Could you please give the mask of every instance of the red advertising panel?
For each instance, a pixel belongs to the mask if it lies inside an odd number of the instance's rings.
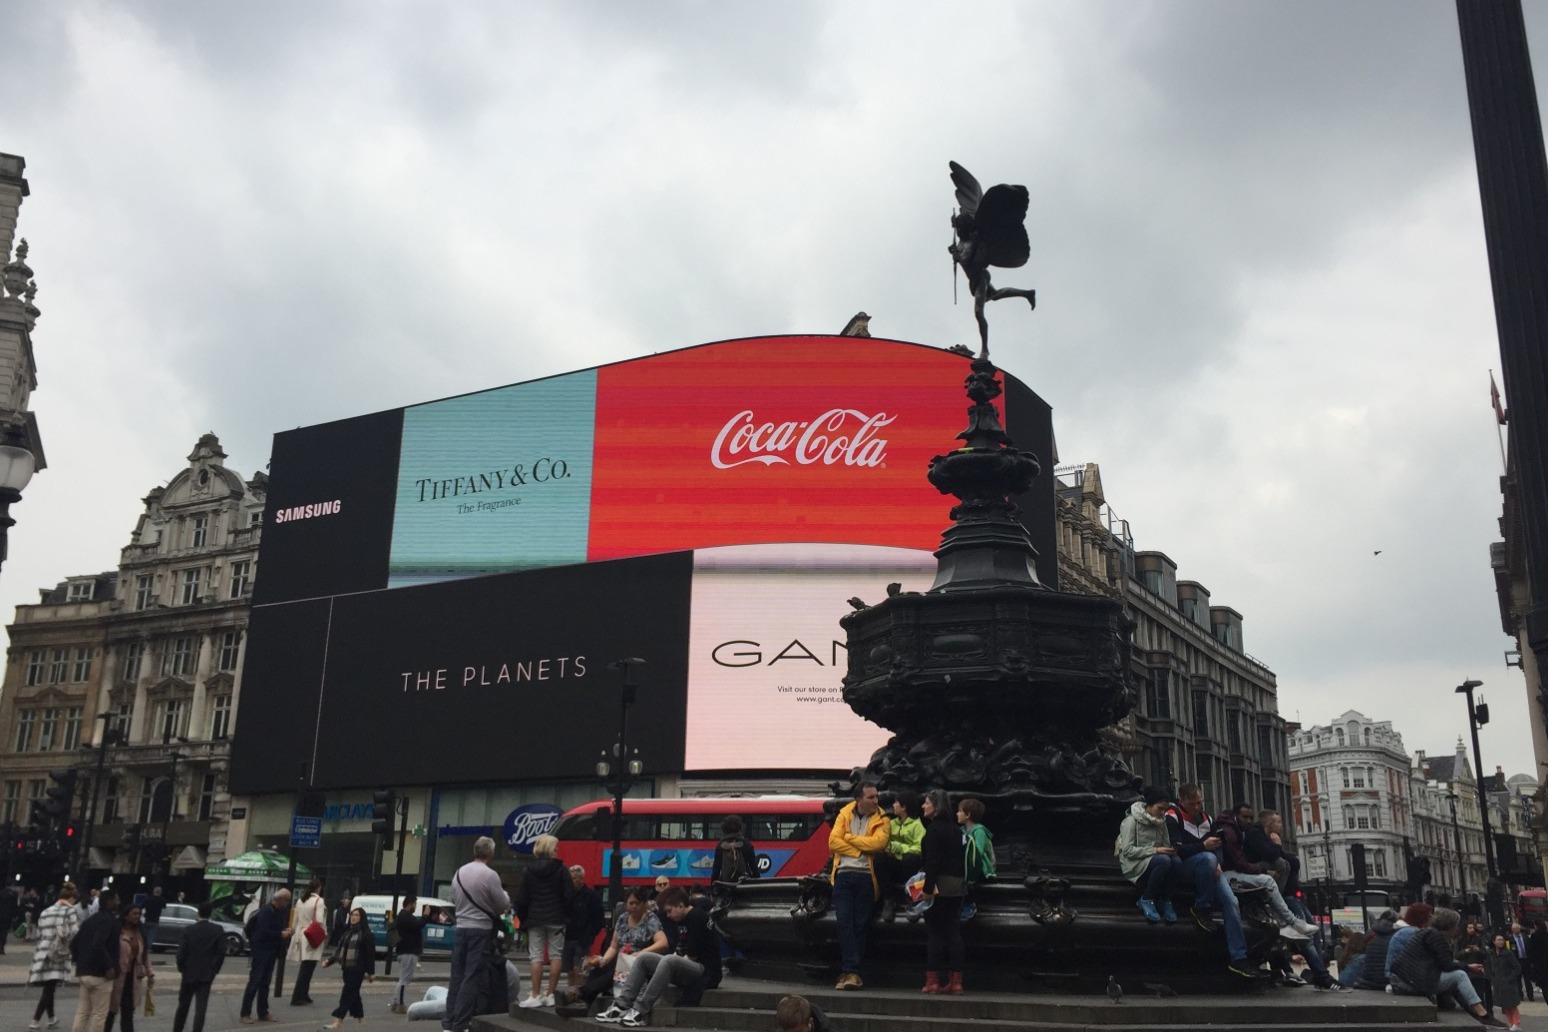
[[[950,505],[924,478],[930,458],[948,449],[965,423],[967,358],[938,349],[867,338],[781,337],[733,341],[600,368],[598,372],[588,560],[725,545],[777,542],[832,542],[934,549]]]

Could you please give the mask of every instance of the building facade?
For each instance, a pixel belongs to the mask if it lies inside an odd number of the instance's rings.
[[[0,340],[0,342],[0,443],[22,446],[32,453],[36,471],[47,467],[36,417],[30,410],[31,393],[37,388],[37,368],[31,336],[41,312],[34,301],[38,290],[28,259],[27,241],[16,237],[21,204],[30,191],[24,175],[26,161],[19,156],[0,153]],[[4,559],[5,527],[0,527],[0,560]],[[13,519],[0,507],[0,520]]]
[[[1189,781],[1201,785],[1208,806],[1220,810],[1242,801],[1259,808],[1280,809],[1290,797],[1284,722],[1277,709],[1277,683],[1272,670],[1243,650],[1242,614],[1226,606],[1212,605],[1210,591],[1197,581],[1179,580],[1177,564],[1161,551],[1136,551],[1127,522],[1116,518],[1106,504],[1099,467],[1092,463],[1058,469],[1058,519],[1061,589],[1122,598],[1134,623],[1133,663],[1140,690],[1133,716],[1114,732],[1133,769],[1150,784],[1172,788]]]
[[[0,708],[0,816],[25,824],[30,800],[43,795],[50,770],[77,768],[84,796],[74,811],[88,814],[82,836],[83,864],[99,880],[105,873],[159,872],[175,881],[227,856],[230,798],[226,779],[264,502],[265,474],[245,479],[225,466],[226,455],[214,434],[205,434],[168,485],[152,489],[116,570],[71,578],[41,592],[38,604],[19,606],[11,626]]]

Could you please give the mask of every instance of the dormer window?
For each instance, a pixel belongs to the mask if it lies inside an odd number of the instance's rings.
[[[79,601],[88,601],[93,598],[95,581],[70,582],[67,586],[67,600],[72,602]]]

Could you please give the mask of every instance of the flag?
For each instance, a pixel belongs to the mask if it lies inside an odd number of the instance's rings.
[[[1491,369],[1490,374],[1490,391],[1492,404],[1497,418],[1497,422],[1501,425],[1506,425],[1508,422],[1506,411],[1502,405],[1501,396],[1495,381]]]

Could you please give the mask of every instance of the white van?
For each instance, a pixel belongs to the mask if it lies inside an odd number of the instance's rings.
[[[449,955],[452,949],[455,926],[455,906],[451,901],[432,897],[418,899],[415,910],[429,918],[423,929],[424,950],[426,954]],[[387,933],[388,912],[392,910],[394,899],[391,895],[360,895],[353,898],[350,907],[364,909],[380,955],[384,955],[388,944]],[[403,899],[400,895],[397,902],[401,908]]]

